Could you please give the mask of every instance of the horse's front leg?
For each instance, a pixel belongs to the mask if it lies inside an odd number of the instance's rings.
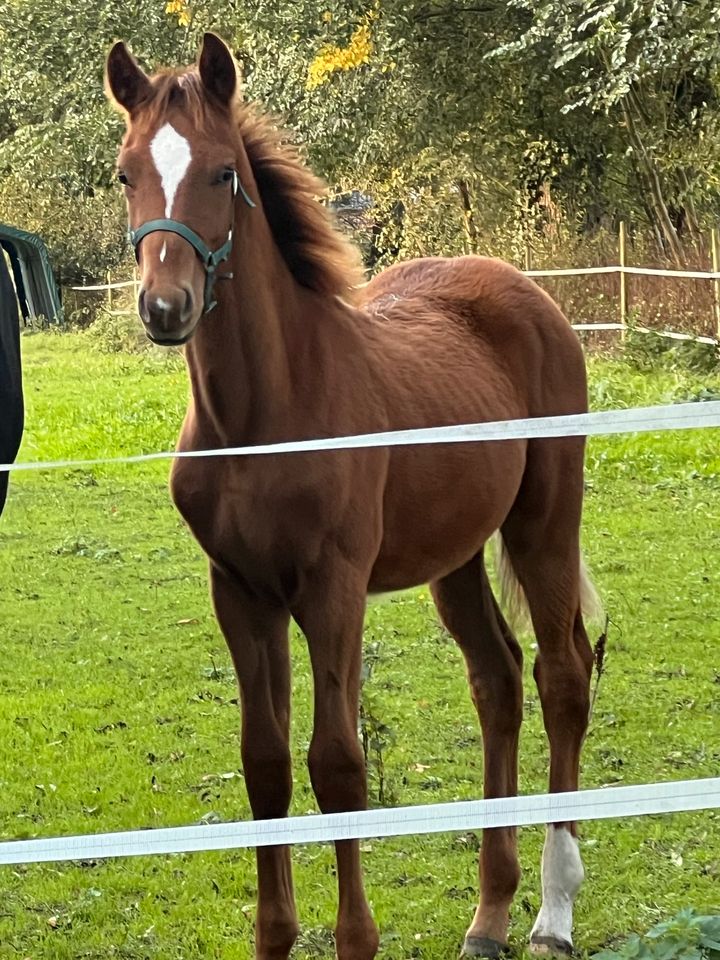
[[[242,709],[242,734],[241,747],[244,774],[253,815],[257,819],[285,817],[288,813],[292,789],[291,762],[289,747],[290,675],[288,640],[289,612],[264,604],[247,595],[241,584],[212,566],[211,571],[211,590],[217,618],[228,644],[234,663],[240,689]],[[256,960],[287,960],[298,931],[293,889],[289,846],[257,848],[258,902],[256,926]]]
[[[293,613],[308,641],[314,681],[314,725],[308,760],[312,785],[322,813],[363,810],[368,803],[365,763],[358,737],[358,716],[363,624],[366,598],[366,583],[340,561],[333,566],[332,576],[320,577],[305,591],[301,602]],[[336,949],[339,960],[372,960],[378,951],[379,937],[364,892],[358,841],[340,841],[335,844],[338,875],[339,903],[336,930]]]

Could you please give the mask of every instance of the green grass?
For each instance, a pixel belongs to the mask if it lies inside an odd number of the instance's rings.
[[[210,611],[203,558],[169,502],[166,463],[14,475],[8,505],[0,525],[0,629],[3,657],[0,675],[0,835],[4,839],[196,823],[204,820],[246,818],[249,812],[239,761],[236,692],[225,647]],[[589,446],[585,549],[612,619],[606,669],[584,755],[584,787],[717,775],[720,759],[720,449],[716,430],[593,440]],[[252,852],[233,852],[1,869],[0,958],[167,960],[192,957],[251,958],[255,881]],[[374,667],[365,688],[366,708],[385,729],[383,788],[391,802],[413,804],[481,796],[482,772],[479,735],[458,652],[439,628],[425,590],[370,607],[365,637]],[[179,358],[97,354],[84,336],[42,334],[24,339],[28,423],[21,459],[84,457],[172,448],[188,390]],[[630,930],[642,930],[689,904],[704,912],[719,912],[720,826],[717,812],[587,824],[581,830],[587,880],[576,909],[576,942],[589,951]],[[365,842],[367,889],[381,928],[385,960],[443,960],[456,954],[476,900],[476,836],[470,834]],[[590,364],[595,408],[676,401],[720,392],[720,377],[667,371],[640,374],[616,360]],[[314,846],[295,849],[297,896],[303,931],[297,957],[330,957],[335,898],[332,851]],[[294,813],[315,810],[304,760],[310,733],[310,681],[305,643],[294,635]],[[527,638],[526,716],[521,748],[521,790],[538,793],[546,787],[547,749],[530,668],[531,638]],[[528,828],[520,836],[524,876],[513,910],[512,940],[522,946],[539,904],[540,828]],[[373,764],[370,787],[377,802],[380,771]]]

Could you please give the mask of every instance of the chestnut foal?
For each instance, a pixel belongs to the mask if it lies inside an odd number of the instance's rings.
[[[240,101],[235,61],[221,40],[207,33],[196,66],[148,77],[119,42],[107,60],[106,87],[128,122],[118,164],[142,278],[139,311],[148,336],[158,344],[184,344],[192,391],[178,447],[187,450],[425,426],[582,412],[588,407],[581,345],[558,308],[536,285],[506,263],[479,257],[421,259],[391,268],[363,287],[355,255],[316,199],[321,186],[269,123]],[[484,544],[499,529],[506,554],[506,578],[527,600],[539,649],[535,670],[551,752],[549,790],[575,790],[588,714],[592,654],[580,610],[584,578],[579,551],[584,439],[487,442],[239,458],[178,460],[170,483],[176,505],[209,558],[212,599],[235,665],[242,700],[242,760],[254,817],[285,817],[291,800],[289,621],[293,617],[307,637],[314,679],[314,729],[307,762],[321,811],[359,810],[366,806],[366,776],[357,728],[363,621],[367,595],[430,582],[441,619],[462,648],[483,734],[485,797],[513,796],[517,790],[517,745],[522,713],[521,651],[491,591],[483,560]],[[466,956],[494,957],[507,946],[509,908],[520,877],[514,829],[486,830],[480,857],[480,902],[463,944]],[[543,858],[543,903],[530,940],[537,953],[571,951],[572,904],[583,875],[573,823],[548,829]],[[298,932],[288,847],[258,849],[257,959],[286,960]],[[339,904],[335,942],[339,960],[372,960],[379,936],[364,893],[358,842],[336,843]]]

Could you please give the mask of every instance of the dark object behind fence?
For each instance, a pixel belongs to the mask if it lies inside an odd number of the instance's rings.
[[[0,254],[0,463],[11,462],[16,456],[22,436],[24,416],[21,370],[19,320],[15,290],[4,257]],[[0,472],[0,514],[2,514],[6,499],[9,474]]]

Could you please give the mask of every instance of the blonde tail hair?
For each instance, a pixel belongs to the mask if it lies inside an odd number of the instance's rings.
[[[495,554],[495,565],[500,587],[500,599],[504,614],[511,628],[515,631],[522,631],[531,628],[531,620],[526,597],[513,568],[501,534],[498,530],[493,539]],[[583,616],[591,623],[603,624],[605,617],[602,602],[583,559],[580,558],[580,599]]]

